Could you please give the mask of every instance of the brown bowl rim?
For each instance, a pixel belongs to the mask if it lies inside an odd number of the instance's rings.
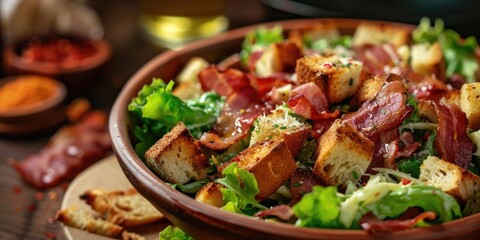
[[[11,68],[21,70],[27,72],[38,73],[36,74],[53,76],[63,74],[69,74],[73,73],[80,72],[98,67],[107,62],[111,55],[111,47],[109,43],[104,39],[92,40],[94,39],[88,39],[89,43],[97,50],[95,54],[84,59],[77,66],[64,68],[60,65],[47,63],[37,62],[25,62],[15,51],[16,44],[14,43],[6,47],[4,55],[7,68]]]
[[[414,239],[435,239],[459,236],[466,233],[470,233],[473,226],[476,231],[480,231],[480,213],[445,223],[423,228],[419,228],[389,233],[376,233],[372,235],[362,230],[337,229],[303,228],[284,223],[271,223],[238,214],[227,212],[200,202],[170,187],[151,171],[136,154],[130,142],[128,130],[126,125],[127,121],[126,113],[128,104],[142,86],[143,78],[160,66],[177,56],[192,51],[217,44],[224,41],[231,41],[237,38],[245,36],[245,33],[261,26],[271,27],[279,24],[285,29],[301,28],[311,26],[314,21],[332,21],[345,28],[354,27],[360,22],[365,22],[377,24],[392,24],[398,26],[403,26],[413,30],[413,25],[384,21],[338,18],[313,18],[311,19],[300,19],[279,21],[256,24],[229,31],[213,37],[194,42],[177,51],[168,51],[157,56],[149,61],[131,77],[117,97],[110,114],[109,127],[114,151],[123,170],[129,180],[142,195],[154,195],[162,200],[162,207],[169,211],[180,208],[183,213],[177,216],[184,219],[192,215],[201,221],[223,228],[231,230],[231,226],[237,226],[243,229],[250,229],[273,236],[281,236],[289,238],[317,239],[321,237],[325,239],[347,239],[351,238],[372,239],[379,237],[393,239]]]

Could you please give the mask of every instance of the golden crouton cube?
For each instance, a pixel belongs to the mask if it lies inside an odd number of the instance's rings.
[[[468,127],[476,130],[480,129],[480,81],[475,83],[468,83],[463,85],[460,91],[460,106],[461,110],[465,113],[468,120]]]
[[[334,123],[321,137],[318,143],[316,153],[317,158],[313,170],[314,175],[320,180],[329,185],[334,185],[342,187],[346,187],[349,181],[356,183],[364,173],[370,164],[374,150],[374,143],[347,123],[337,119]]]
[[[360,76],[363,66],[362,62],[353,59],[348,57],[343,57],[335,56],[324,57],[317,55],[312,55],[297,60],[296,72],[297,80],[300,84],[310,82],[316,83],[326,94],[329,103],[338,103],[349,97],[353,96],[356,92],[360,84]]]
[[[436,187],[456,198],[459,202],[463,203],[469,197],[480,190],[480,177],[462,168],[455,164],[445,161],[434,156],[430,156],[425,160],[424,160],[420,168],[420,173],[419,180],[423,182],[427,185]]]
[[[380,23],[360,23],[357,27],[353,36],[352,42],[352,46],[361,46],[365,44],[384,44],[389,43],[397,48],[408,43],[410,39],[411,28],[404,26]]]
[[[221,184],[210,182],[201,188],[196,194],[195,198],[197,201],[205,203],[209,205],[214,206],[219,208],[224,206],[223,195],[220,189],[224,188]]]
[[[412,45],[411,50],[411,60],[410,64],[413,71],[422,74],[435,74],[436,78],[441,80],[445,80],[445,66],[443,57],[443,53],[440,44],[436,42],[432,44],[428,43],[424,43]]]
[[[191,179],[199,180],[206,177],[209,164],[207,157],[202,153],[201,149],[186,127],[183,123],[179,123],[168,133],[166,134],[151,147],[145,154],[147,165],[158,175],[165,181],[176,184],[185,184]]]
[[[272,194],[283,184],[288,180],[296,168],[297,167],[294,159],[285,141],[281,138],[274,139],[268,139],[257,143],[241,152],[241,153],[231,160],[231,162],[237,162],[239,167],[251,172],[256,178],[259,188],[259,192],[256,197],[259,201],[265,199]]]
[[[296,44],[292,42],[281,42],[272,44],[263,52],[259,60],[255,64],[255,71],[259,77],[267,77],[275,73],[289,71],[293,71],[296,64],[296,60],[302,56],[302,51],[300,47]]]
[[[359,104],[361,104],[364,102],[368,100],[374,99],[375,97],[381,89],[384,84],[386,79],[384,76],[378,75],[374,75],[370,77],[363,81],[358,90],[355,97],[357,99]]]

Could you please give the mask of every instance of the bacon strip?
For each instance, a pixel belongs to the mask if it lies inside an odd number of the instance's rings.
[[[397,129],[404,120],[413,112],[413,107],[406,105],[407,99],[407,89],[402,77],[393,74],[385,75],[387,81],[374,99],[369,101],[364,102],[358,111],[344,115],[343,119],[368,137],[382,133],[390,130]]]
[[[340,113],[338,110],[332,113],[328,112],[328,103],[327,99],[325,95],[319,86],[312,82],[310,82],[301,85],[292,90],[291,96],[288,101],[288,105],[294,113],[298,115],[312,120],[316,120],[332,118],[337,118]]]
[[[215,65],[211,65],[201,71],[198,75],[199,80],[203,91],[209,91],[213,90],[218,94],[224,96],[228,96],[235,92],[240,90],[246,87],[250,87],[250,83],[246,75],[242,71],[230,68],[223,71],[220,71]]]
[[[400,220],[385,220],[383,221],[379,219],[371,212],[366,213],[360,220],[360,224],[361,228],[369,232],[378,232],[376,231],[384,232],[388,232],[399,231],[413,228],[419,221],[427,219],[433,221],[437,216],[435,212],[429,211],[428,212],[424,212],[418,215],[412,219]]]
[[[264,218],[268,216],[275,216],[283,220],[288,221],[294,214],[293,210],[289,206],[285,205],[279,205],[275,206],[270,209],[265,210],[258,212],[253,216],[257,217]]]
[[[467,127],[468,121],[464,112],[462,112],[458,106],[454,105],[439,103],[435,103],[435,108],[437,113],[438,119],[437,135],[435,141],[436,147],[441,158],[446,161],[456,164],[464,169],[467,169],[472,159],[473,144],[467,133]]]
[[[87,114],[81,121],[71,125],[65,126],[55,133],[46,146],[37,153],[29,156],[22,161],[14,161],[13,166],[23,179],[31,185],[40,189],[44,189],[56,186],[62,182],[73,179],[76,175],[89,166],[108,155],[111,151],[111,142],[107,127],[107,117],[106,113],[98,111],[94,111]]]
[[[293,206],[300,201],[304,194],[308,193],[312,191],[313,186],[319,185],[323,185],[312,173],[311,171],[303,170],[299,168],[297,168],[292,175],[290,179],[290,186],[291,196],[289,206]]]
[[[356,58],[362,61],[364,65],[371,73],[379,75],[392,72],[393,68],[397,66],[400,61],[400,58],[397,54],[393,46],[388,44],[382,45],[375,45],[367,44],[360,47],[354,49],[356,52]],[[396,70],[395,69],[396,73],[400,73],[400,70]]]

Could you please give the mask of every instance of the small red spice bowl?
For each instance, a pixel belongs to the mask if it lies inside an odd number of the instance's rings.
[[[7,46],[4,52],[4,61],[6,73],[11,75],[24,74],[33,74],[51,77],[60,80],[66,87],[70,98],[88,94],[89,91],[100,78],[103,72],[106,62],[110,59],[111,53],[110,45],[104,40],[92,40],[78,37],[66,36],[42,36],[40,37],[32,37],[28,39],[16,42]]]
[[[146,64],[129,80],[117,98],[110,113],[109,124],[109,129],[115,154],[120,165],[127,178],[138,191],[143,196],[158,209],[174,224],[196,239],[327,239],[437,239],[478,239],[480,231],[480,213],[453,221],[433,226],[389,233],[382,232],[371,233],[361,230],[322,229],[303,228],[284,223],[273,223],[225,211],[200,202],[172,188],[150,170],[135,152],[132,140],[132,126],[127,110],[129,104],[143,85],[151,83],[153,76],[167,80],[174,78],[191,57],[203,57],[208,61],[214,63],[231,54],[239,51],[245,34],[260,27],[255,25],[221,34],[215,37],[193,43],[178,51],[169,51],[156,57]],[[261,24],[267,27],[279,25],[286,31],[294,29],[308,29],[323,21],[333,21],[343,34],[351,34],[362,20],[346,19],[309,19],[305,20],[294,20]],[[412,29],[411,25],[401,25]]]

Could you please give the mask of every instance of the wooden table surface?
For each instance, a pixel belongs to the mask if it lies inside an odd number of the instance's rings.
[[[0,239],[4,240],[11,239],[66,239],[60,224],[53,221],[56,212],[60,209],[60,205],[68,183],[58,187],[43,191],[37,190],[25,184],[9,164],[11,159],[21,160],[36,152],[44,146],[53,132],[49,132],[38,136],[22,137],[13,137],[0,136]],[[99,80],[88,97],[94,108],[104,110],[108,112],[113,103],[116,96],[131,75],[150,59],[163,51],[163,50],[149,44],[143,37],[137,24],[138,12],[137,1],[131,0],[86,0],[85,2],[99,14],[105,29],[105,37],[113,47],[113,55],[107,69],[106,77]],[[229,0],[227,14],[230,19],[230,29],[258,22],[264,21],[263,5],[254,0],[235,1]]]

